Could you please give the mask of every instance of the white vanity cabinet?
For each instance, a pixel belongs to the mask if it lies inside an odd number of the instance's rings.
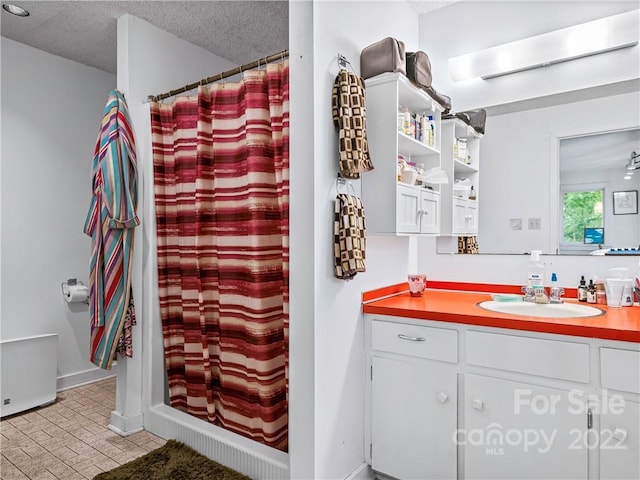
[[[640,479],[640,347],[635,343],[504,329],[372,314],[365,314],[365,340],[367,344],[367,376],[365,414],[365,457],[380,478],[415,479],[441,478],[446,479]]]
[[[479,168],[480,134],[459,119],[442,119],[441,164],[451,182],[442,186],[441,191],[441,235],[475,235],[478,231]],[[455,180],[468,179],[473,187],[476,198],[471,200],[460,190],[455,189]]]
[[[636,400],[640,392],[640,352],[628,350],[608,348],[600,348],[600,360],[602,391],[597,406],[600,416],[599,435],[590,440],[597,440],[600,457],[600,478],[604,480],[640,479],[640,403]]]
[[[456,478],[456,447],[452,435],[457,423],[457,376],[449,365],[457,362],[457,334],[456,330],[431,328],[380,321],[374,321],[371,326],[372,352],[370,360],[371,416],[371,438],[370,447],[371,463],[374,470],[399,479],[443,479]]]
[[[430,190],[419,185],[403,183],[398,179],[398,156],[402,155],[406,160],[422,166],[425,170],[440,166],[440,128],[441,108],[427,93],[414,86],[405,76],[398,73],[384,73],[366,80],[367,133],[370,155],[375,168],[362,176],[362,198],[367,214],[367,232],[372,233],[417,234],[438,234],[440,230],[440,210],[441,194],[439,185]],[[435,144],[431,146],[424,142],[416,140],[398,130],[398,115],[402,107],[406,107],[408,111],[432,116],[435,123]]]
[[[465,479],[587,479],[588,465],[587,449],[580,442],[587,434],[587,411],[578,412],[582,400],[573,393],[570,398],[570,391],[472,374],[466,374],[465,379],[464,410],[465,426],[459,439],[464,445]],[[578,404],[573,413],[573,400]]]

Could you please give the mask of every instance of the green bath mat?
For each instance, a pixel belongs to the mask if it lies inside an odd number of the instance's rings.
[[[219,464],[211,460],[185,445],[174,440],[169,440],[165,445],[139,458],[122,465],[110,471],[102,473],[94,477],[94,480],[222,480],[250,480],[249,478],[229,468]]]

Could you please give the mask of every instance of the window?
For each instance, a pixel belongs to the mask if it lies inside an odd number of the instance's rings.
[[[587,232],[595,232],[591,229],[604,229],[603,201],[604,197],[604,189],[598,189],[596,190],[570,191],[563,191],[563,231],[562,244],[576,244],[593,243],[593,236],[588,235],[585,240],[585,228]]]

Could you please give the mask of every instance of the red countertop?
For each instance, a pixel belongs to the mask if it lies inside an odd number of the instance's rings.
[[[542,318],[527,316],[518,316],[485,310],[476,305],[481,302],[491,300],[490,292],[508,293],[510,290],[504,286],[488,286],[480,289],[478,284],[458,284],[467,289],[472,287],[476,291],[454,290],[447,290],[440,288],[427,288],[422,297],[410,297],[406,284],[399,284],[363,294],[363,312],[369,314],[386,315],[481,326],[502,328],[556,334],[632,342],[640,342],[640,307],[636,303],[633,307],[609,308],[605,305],[590,305],[604,310],[605,314],[595,317],[573,318]],[[436,286],[450,288],[456,284],[435,282]],[[570,298],[564,298],[565,303],[578,302]]]

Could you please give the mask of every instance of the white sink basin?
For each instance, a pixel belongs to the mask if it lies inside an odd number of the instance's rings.
[[[501,313],[534,317],[555,318],[566,318],[591,317],[601,315],[605,313],[599,308],[571,303],[553,304],[539,304],[528,302],[508,302],[486,301],[478,304],[479,307],[488,310]]]

